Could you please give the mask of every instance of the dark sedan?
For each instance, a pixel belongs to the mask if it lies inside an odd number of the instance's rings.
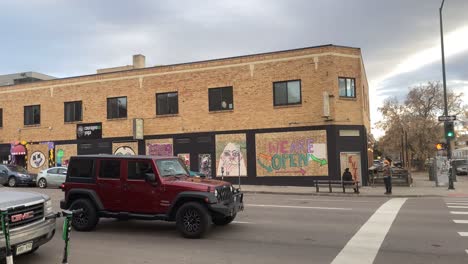
[[[20,185],[25,185],[34,186],[36,182],[35,177],[27,172],[24,168],[19,166],[13,165],[0,165],[0,184],[4,185],[8,185],[10,187],[14,187]]]

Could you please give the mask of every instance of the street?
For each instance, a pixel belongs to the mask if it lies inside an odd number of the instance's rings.
[[[177,232],[174,223],[138,221],[120,221],[112,219],[102,219],[95,231],[86,233],[82,232],[72,232],[69,263],[253,263],[373,263],[436,263],[468,263],[468,237],[463,237],[468,235],[468,198],[413,198],[329,197],[292,195],[247,194],[245,198],[246,210],[239,214],[234,223],[225,227],[213,227],[206,238],[198,240],[183,239]],[[14,263],[59,263],[62,257],[63,243],[61,239],[61,225],[64,221],[60,219],[57,224],[57,233],[51,242],[45,245],[33,254],[17,257]],[[59,201],[64,194],[58,189],[18,188],[18,190],[43,192],[51,196],[55,210],[59,210]],[[395,218],[392,223],[391,218],[392,211]]]

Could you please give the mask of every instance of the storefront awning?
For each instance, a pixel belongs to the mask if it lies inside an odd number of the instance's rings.
[[[13,148],[11,152],[11,155],[26,155],[26,150],[24,146],[22,145],[18,145],[14,147]]]

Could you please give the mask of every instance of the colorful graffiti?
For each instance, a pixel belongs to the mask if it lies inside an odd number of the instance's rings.
[[[216,172],[216,177],[229,176],[240,176],[247,176],[247,168],[246,161],[247,159],[245,134],[226,134],[224,135],[216,135],[216,155],[217,159],[216,164],[217,165]]]
[[[183,161],[187,168],[188,169],[190,170],[190,154],[188,153],[179,153],[177,156]]]
[[[207,178],[211,178],[211,173],[212,163],[211,154],[200,154],[198,155],[199,159],[199,172],[205,174]]]
[[[46,158],[44,154],[40,151],[35,151],[35,152],[31,154],[30,165],[31,167],[36,169],[42,167],[44,164],[46,160]]]
[[[353,177],[353,179],[361,182],[362,181],[361,168],[361,157],[360,153],[348,152],[341,152],[340,155],[340,161],[341,175],[347,167],[350,171]]]
[[[288,132],[282,133],[260,134],[256,134],[257,156],[257,176],[324,176],[328,175],[328,166],[326,144],[326,131],[305,131],[303,132]]]
[[[148,154],[148,155],[157,156],[173,156],[173,145],[169,143],[170,144],[161,144],[158,143],[154,144],[147,144]]]

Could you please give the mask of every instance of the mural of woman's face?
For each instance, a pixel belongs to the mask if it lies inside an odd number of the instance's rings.
[[[239,157],[240,154],[238,148],[235,144],[231,143],[228,143],[224,149],[222,154],[220,159],[228,161],[232,164],[237,164]],[[242,159],[242,155],[241,154],[240,159]]]

